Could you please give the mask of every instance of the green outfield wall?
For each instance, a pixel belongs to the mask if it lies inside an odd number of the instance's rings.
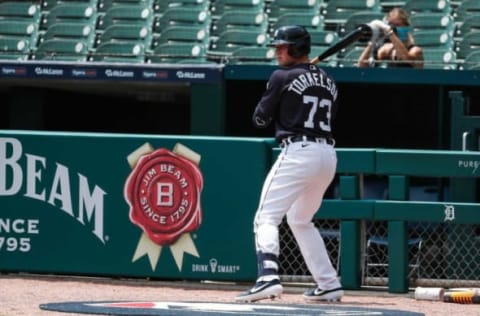
[[[253,238],[252,222],[264,178],[279,150],[271,138],[163,136],[128,134],[71,133],[19,131],[0,131],[0,271],[157,278],[166,279],[250,281],[256,278],[256,261]],[[461,151],[405,150],[338,148],[339,196],[325,201],[317,215],[317,219],[335,219],[341,221],[340,229],[342,238],[340,266],[343,284],[349,289],[358,289],[361,285],[361,250],[364,239],[360,227],[363,220],[386,220],[389,224],[389,255],[392,263],[388,289],[393,292],[407,292],[406,221],[446,222],[456,224],[480,224],[480,205],[478,200],[435,202],[409,201],[404,193],[410,176],[453,177],[459,179],[477,179],[480,174],[480,153]],[[360,194],[362,179],[365,174],[387,175],[390,179],[389,200],[363,200]]]

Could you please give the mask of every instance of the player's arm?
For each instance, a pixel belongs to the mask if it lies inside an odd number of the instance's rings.
[[[270,78],[267,84],[267,87],[255,109],[252,119],[254,126],[260,128],[265,128],[269,126],[273,119],[277,106],[280,101],[282,90],[282,86],[280,78],[278,71],[275,71]]]

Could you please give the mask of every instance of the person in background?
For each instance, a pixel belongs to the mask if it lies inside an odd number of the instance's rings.
[[[384,41],[378,48],[376,41],[370,41],[358,59],[357,64],[358,67],[371,67],[383,62],[388,67],[396,67],[423,68],[423,55],[422,48],[416,45],[413,37],[410,31],[410,23],[408,13],[404,10],[400,8],[394,8],[386,15],[386,22],[378,20],[372,21],[371,24],[378,28]]]

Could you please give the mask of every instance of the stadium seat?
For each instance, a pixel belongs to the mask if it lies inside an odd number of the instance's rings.
[[[473,14],[480,14],[480,1],[476,0],[462,0],[459,5],[453,13],[454,18],[456,22],[462,22]]]
[[[229,58],[227,62],[234,64],[276,64],[275,53],[275,49],[270,47],[258,47],[241,47],[236,49],[232,51],[232,55]]]
[[[459,68],[459,69],[466,70],[479,70],[480,68],[480,49],[476,49],[478,50],[473,51],[466,55],[463,62]]]
[[[0,20],[0,37],[7,37],[18,40],[22,39],[27,40],[30,45],[30,48],[34,48],[37,42],[38,34],[38,24],[34,22],[25,20],[26,21],[11,21],[4,19],[6,20]]]
[[[209,10],[210,6],[210,0],[153,0],[153,6],[154,12],[161,15],[168,10],[174,8],[178,8],[198,10],[204,11]]]
[[[226,12],[219,17],[212,25],[212,36],[217,36],[222,33],[229,29],[244,30],[249,30],[263,33],[268,31],[269,22],[268,17],[265,13],[258,13],[254,14],[249,12],[237,11],[232,11],[230,12]]]
[[[221,62],[231,55],[234,50],[239,48],[248,46],[253,47],[265,47],[269,41],[269,37],[267,33],[262,33],[253,31],[243,30],[227,30],[219,35],[216,39],[211,41],[211,45],[207,53],[208,58],[213,60],[217,62]]]
[[[148,53],[146,60],[149,63],[203,63],[209,63],[206,58],[206,53],[207,49],[204,45],[193,43],[178,43],[174,45],[164,43],[155,47],[152,52]]]
[[[337,58],[338,66],[341,67],[355,67],[357,63],[358,59],[365,48],[365,46],[359,45],[355,45],[357,46],[347,47],[341,54],[337,54]]]
[[[99,34],[95,41],[95,48],[102,44],[113,41],[132,42],[141,42],[146,48],[150,47],[152,38],[152,33],[151,28],[141,25],[115,24],[110,26],[103,32]]]
[[[70,2],[72,3],[65,2],[54,7],[47,13],[43,15],[42,20],[40,26],[41,29],[48,29],[52,25],[58,23],[76,22],[95,23],[97,18],[97,8],[88,3],[78,3]]]
[[[148,7],[152,7],[153,5],[153,0],[97,0],[99,1],[98,6],[98,10],[101,12],[105,12],[111,8],[111,7],[119,5],[134,5]]]
[[[111,41],[100,44],[91,54],[88,61],[97,62],[118,62],[137,63],[141,63],[145,62],[145,47],[142,42],[118,41]]]
[[[411,32],[416,44],[423,48],[432,47],[450,49],[454,47],[455,43],[453,39],[453,35],[446,30],[420,30]]]
[[[406,0],[380,0],[380,4],[382,8],[382,11],[386,13],[390,11],[392,9],[396,7],[404,7]]]
[[[459,59],[463,59],[474,50],[476,50],[480,49],[480,32],[472,31],[463,36],[463,37],[457,44],[456,48],[457,58]]]
[[[453,48],[452,49],[438,48],[431,48],[427,47],[422,49],[424,58],[424,69],[443,69],[450,70],[457,69],[457,61],[456,54]]]
[[[411,25],[413,31],[426,30],[444,30],[448,32],[453,35],[455,30],[455,24],[452,15],[447,13],[439,12],[429,13],[431,12],[421,12],[410,15],[410,19]]]
[[[25,21],[25,20],[36,23],[39,23],[41,15],[40,7],[37,3],[28,1],[6,1],[4,2],[0,2],[0,20],[6,19],[9,21]]]
[[[328,0],[326,7],[322,10],[325,18],[325,23],[333,26],[330,27],[339,27],[347,21],[350,16],[356,12],[363,11],[368,11],[377,13],[381,13],[382,9],[379,0],[364,1],[352,0]]]
[[[169,44],[173,45],[185,43],[188,44],[196,44],[208,47],[210,38],[209,35],[209,26],[171,26],[164,29],[159,35],[155,35],[152,41],[152,47],[154,48],[159,45],[165,44]]]
[[[158,17],[156,17],[153,26],[153,31],[156,33],[160,33],[166,28],[170,26],[180,26],[211,27],[211,16],[209,11],[201,8],[190,9],[182,8],[171,8]]]
[[[25,60],[29,59],[30,47],[31,46],[29,42],[28,37],[24,38],[4,37],[0,36],[0,60]]]
[[[336,32],[324,30],[313,30],[309,31],[311,38],[311,45],[317,47],[317,48],[322,47],[326,48],[330,46],[334,43],[339,39],[339,35]]]
[[[476,12],[478,13],[472,13],[460,23],[455,32],[455,37],[459,38],[461,41],[461,37],[462,37],[466,34],[472,31],[475,31],[480,32],[480,11]]]
[[[403,8],[411,15],[416,13],[427,12],[434,12],[448,14],[452,14],[452,8],[450,0],[408,0],[405,4]]]
[[[132,4],[127,4],[123,5],[119,5],[113,6],[106,11],[105,14],[99,16],[97,27],[97,31],[101,32],[105,30],[112,25],[118,24],[139,25],[151,28],[153,24],[154,16],[152,8],[143,4],[138,5]]]
[[[298,13],[308,15],[310,16],[315,15],[319,15],[323,4],[323,0],[314,1],[310,0],[277,0],[270,2],[267,12],[269,17],[272,21],[276,21],[281,15],[288,13]]]
[[[58,5],[64,4],[75,3],[82,3],[87,4],[96,8],[98,7],[98,1],[104,1],[102,0],[41,0],[40,3],[40,9],[44,12],[50,11],[52,8]]]
[[[217,19],[226,12],[234,12],[236,11],[249,12],[253,14],[264,13],[265,11],[265,0],[216,0],[211,2],[211,12],[213,19]]]
[[[345,35],[346,33],[350,32],[356,28],[358,26],[362,24],[365,24],[377,19],[382,20],[384,17],[384,13],[380,12],[373,12],[369,10],[365,10],[367,11],[362,11],[356,12],[350,15],[347,19],[343,25],[342,24],[339,31],[341,35]]]
[[[94,42],[95,38],[95,24],[87,22],[64,22],[62,23],[57,23],[50,26],[44,33],[39,36],[39,43],[47,40],[54,39],[68,39],[81,40],[86,42],[89,48],[93,47]]]
[[[272,24],[271,31],[269,32],[273,34],[274,30],[275,30],[282,26],[287,25],[299,25],[304,27],[310,31],[317,30],[324,30],[324,18],[319,12],[315,13],[303,13],[295,12],[293,13],[285,13],[279,16]]]
[[[88,53],[88,45],[85,41],[81,40],[71,39],[60,39],[55,38],[46,40],[39,44],[36,50],[32,54],[32,59],[37,60],[45,60],[68,61],[87,61]]]

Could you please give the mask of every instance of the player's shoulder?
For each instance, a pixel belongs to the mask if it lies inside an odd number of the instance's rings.
[[[289,78],[292,72],[291,68],[288,68],[282,67],[274,70],[271,74],[269,80],[271,82],[279,82],[287,80],[287,78]]]

